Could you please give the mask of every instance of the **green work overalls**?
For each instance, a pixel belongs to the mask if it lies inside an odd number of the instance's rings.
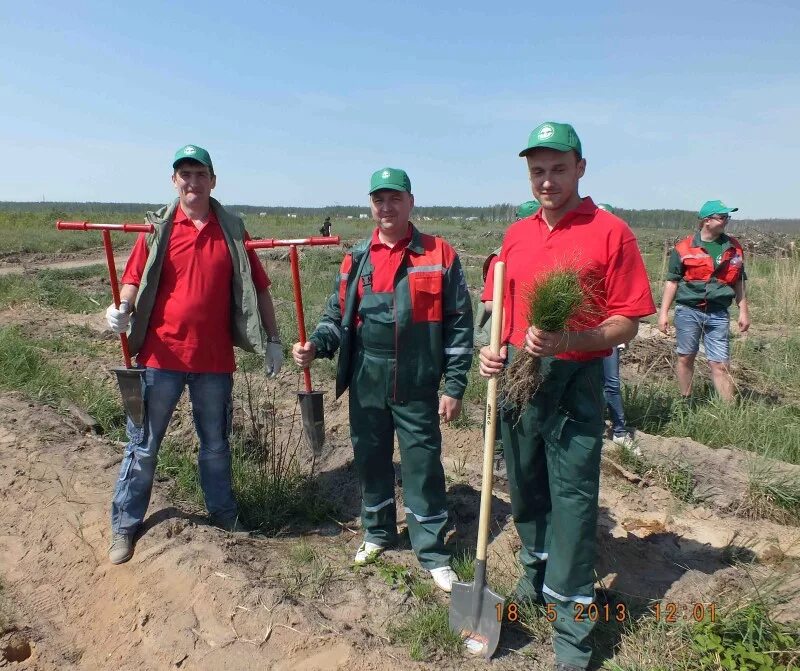
[[[400,450],[405,510],[411,544],[422,566],[428,570],[449,564],[449,555],[444,546],[444,529],[448,518],[444,472],[441,462],[441,436],[438,413],[438,388],[416,389],[412,397],[402,401],[393,401],[396,369],[395,329],[396,321],[394,293],[373,293],[369,279],[372,272],[371,262],[366,258],[361,273],[364,280],[363,295],[358,306],[359,325],[357,329],[353,376],[349,386],[349,414],[355,462],[362,488],[361,518],[366,540],[386,547],[397,540],[396,514],[392,457],[396,432]]]
[[[505,455],[513,516],[522,544],[520,559],[524,572],[519,596],[528,596],[541,603],[553,603],[556,614],[553,643],[557,660],[585,668],[592,656],[588,638],[594,624],[578,604],[589,605],[594,599],[594,573],[601,451],[604,426],[603,364],[600,358],[586,362],[570,361],[549,357],[541,359],[542,384],[519,416],[512,407],[500,412],[500,427]],[[509,345],[510,360],[517,351]]]

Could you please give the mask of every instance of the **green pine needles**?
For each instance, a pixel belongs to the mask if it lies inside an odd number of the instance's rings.
[[[579,270],[572,268],[559,268],[544,274],[531,286],[527,293],[529,323],[545,331],[553,332],[564,331],[571,320],[587,307],[587,291],[581,281]],[[540,359],[520,348],[501,379],[501,387],[505,403],[513,406],[520,415],[527,404],[538,390],[541,383],[540,368]]]

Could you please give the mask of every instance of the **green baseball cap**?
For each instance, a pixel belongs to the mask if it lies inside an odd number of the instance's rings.
[[[596,205],[599,209],[612,213],[614,212],[614,208],[610,205],[606,203],[597,203]]]
[[[572,125],[554,122],[544,122],[535,128],[530,134],[527,147],[520,152],[519,156],[524,156],[535,148],[548,148],[564,152],[575,150],[579,158],[583,154],[580,140]]]
[[[704,219],[716,214],[728,214],[732,212],[738,211],[738,207],[730,208],[724,204],[721,200],[709,200],[703,204],[699,211],[699,218]]]
[[[173,162],[173,170],[180,161],[188,159],[194,160],[208,167],[213,174],[213,166],[210,155],[207,150],[196,145],[189,144],[182,147],[176,151]]]
[[[389,168],[388,167],[374,172],[371,178],[369,194],[379,190],[386,189],[411,193],[411,182],[406,172],[403,169]]]
[[[519,219],[527,217],[532,215],[539,209],[540,205],[539,201],[533,200],[529,200],[519,205],[516,211],[516,217]]]

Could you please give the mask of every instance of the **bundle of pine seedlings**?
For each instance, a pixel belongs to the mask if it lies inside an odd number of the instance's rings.
[[[565,331],[570,320],[587,307],[587,291],[581,282],[579,270],[570,268],[557,268],[540,276],[526,292],[526,301],[528,305],[528,323],[546,331],[554,332]],[[520,416],[527,404],[538,390],[541,383],[540,366],[540,358],[530,354],[523,348],[519,348],[515,357],[506,369],[501,380],[501,390],[506,406],[513,406]]]

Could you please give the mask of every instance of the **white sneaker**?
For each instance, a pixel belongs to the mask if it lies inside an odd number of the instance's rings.
[[[363,565],[373,561],[386,549],[382,546],[365,540],[359,547],[354,559],[354,563],[358,565]]]
[[[629,433],[618,435],[614,435],[612,438],[612,442],[630,451],[636,456],[642,457],[642,451],[631,434]]]
[[[439,588],[448,593],[451,592],[453,583],[458,581],[459,579],[456,573],[450,566],[443,566],[430,570],[431,575],[435,583]]]

